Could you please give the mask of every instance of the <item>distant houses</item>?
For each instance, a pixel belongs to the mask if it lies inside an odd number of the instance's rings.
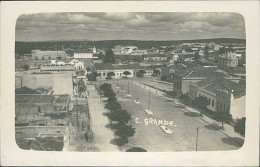
[[[218,60],[219,65],[225,66],[228,67],[237,67],[238,65],[238,59],[236,55],[236,53],[229,51],[227,52],[224,53],[226,54],[220,54],[217,60]]]
[[[125,71],[129,71],[130,73],[127,77],[130,77],[130,78],[135,77],[136,77],[138,71],[142,70],[146,71],[145,72],[144,76],[151,76],[153,73],[153,68],[146,67],[141,65],[137,63],[133,64],[111,65],[113,64],[107,63],[98,63],[93,65],[93,71],[98,73],[99,74],[99,78],[107,78],[108,74],[108,73],[112,72],[116,75],[111,78],[121,78],[126,77],[126,76],[123,74]]]
[[[53,51],[49,50],[45,51],[37,50],[32,50],[31,53],[31,59],[36,60],[49,60],[54,59],[63,60],[68,58],[69,57],[66,52],[61,50]]]

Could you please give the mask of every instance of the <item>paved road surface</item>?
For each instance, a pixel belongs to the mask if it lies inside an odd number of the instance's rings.
[[[149,115],[144,111],[148,106],[148,91],[135,85],[130,82],[129,86],[130,90],[131,97],[127,97],[128,80],[119,80],[119,86],[127,91],[125,92],[121,91],[117,96],[118,100],[122,105],[122,107],[128,111],[132,115],[133,121],[133,126],[137,129],[134,137],[130,138],[130,143],[136,146],[141,147],[149,151],[195,151],[196,147],[196,138],[197,134],[196,130],[197,126],[199,128],[198,135],[198,151],[231,150],[239,149],[240,145],[230,138],[226,136],[222,133],[218,131],[214,130],[206,123],[202,120],[197,117],[190,114],[179,108],[173,107],[172,103],[168,102],[164,99],[151,93],[150,104],[150,108],[154,115]],[[167,134],[157,125],[146,125],[144,120],[147,118],[151,118],[170,121],[174,121],[174,126],[168,126],[175,134]],[[139,104],[134,103],[134,99],[138,97],[141,103]],[[116,83],[112,86],[116,91]],[[138,123],[135,122],[136,118],[138,118]],[[111,83],[114,81],[108,81]]]

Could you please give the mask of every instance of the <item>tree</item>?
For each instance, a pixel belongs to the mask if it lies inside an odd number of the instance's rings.
[[[108,97],[115,96],[116,96],[115,92],[111,89],[108,90],[104,92],[104,96]]]
[[[146,72],[143,70],[139,70],[136,74],[137,77],[143,77]]]
[[[25,71],[29,70],[30,66],[29,68],[29,65],[25,64],[23,67]]]
[[[205,109],[210,103],[208,99],[206,97],[200,96],[198,97],[197,97],[192,101],[193,105],[198,107],[201,108]]]
[[[128,152],[146,152],[148,151],[144,149],[139,147],[133,147],[125,151]]]
[[[125,123],[120,123],[119,121],[118,126],[118,128],[115,133],[116,135],[122,138],[126,138],[131,137],[133,136],[135,132],[135,128],[132,127],[132,126],[124,124]]]
[[[225,111],[218,111],[215,116],[215,118],[216,120],[221,122],[222,124],[222,128],[224,131],[224,122],[229,123],[232,119],[232,115]]]
[[[119,123],[114,127],[119,128],[120,128],[120,126],[123,122],[124,124],[129,122],[131,119],[131,115],[125,110],[116,110],[108,114],[108,118],[112,121],[116,121]]]
[[[111,89],[111,84],[105,83],[100,86],[100,91],[101,89],[104,93],[105,92],[110,89]]]
[[[240,119],[238,119],[237,118],[236,123],[234,127],[234,131],[242,135],[243,137],[245,134],[245,126],[246,118],[244,117]]]
[[[153,72],[153,74],[157,75],[155,76],[160,75],[160,71],[155,69]]]
[[[118,99],[114,96],[110,96],[109,98],[108,96],[107,103],[115,103],[117,100]]]
[[[88,72],[92,70],[90,69],[92,68],[88,67],[86,69]]]
[[[194,57],[193,55],[194,60],[198,62],[200,58],[200,56],[198,52],[195,52]]]
[[[85,91],[86,91],[86,86],[83,80],[79,80],[81,81],[78,81],[78,92],[81,93]]]
[[[115,63],[114,53],[113,53],[112,49],[106,49],[105,52],[105,56],[103,58],[103,63]]]
[[[191,103],[191,99],[188,94],[187,92],[186,94],[182,94],[180,97],[181,101],[185,104],[186,104],[186,105]]]
[[[116,112],[114,111],[121,110],[122,109],[121,104],[117,102],[113,102],[115,103],[108,103],[104,106],[112,112]]]
[[[110,72],[108,73],[107,74],[106,80],[107,79],[112,79],[112,76],[115,76],[115,73],[114,72]]]
[[[126,77],[127,79],[127,76],[131,74],[129,71],[124,71],[123,73]]]
[[[116,138],[112,140],[112,141],[116,143],[117,146],[123,146],[123,145],[128,143],[128,139],[125,137],[118,137],[120,138]]]
[[[100,75],[96,72],[91,72],[87,77],[89,82],[90,81],[96,81],[97,76],[98,76]]]
[[[204,52],[205,58],[208,58],[209,54],[209,52],[208,52],[210,48],[209,48],[208,44],[206,47],[205,45]]]

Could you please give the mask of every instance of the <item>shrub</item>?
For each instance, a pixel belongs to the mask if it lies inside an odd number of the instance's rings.
[[[192,102],[192,104],[200,108],[206,108],[210,103],[208,99],[206,97],[200,96],[201,97],[196,97]]]
[[[190,104],[191,103],[191,99],[188,94],[183,94],[180,96],[180,100],[185,104]]]
[[[246,118],[244,117],[240,119],[238,119],[237,118],[236,123],[234,127],[234,131],[242,135],[243,137],[245,134],[245,126]]]

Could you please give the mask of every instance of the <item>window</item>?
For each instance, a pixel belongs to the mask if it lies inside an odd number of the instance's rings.
[[[212,107],[214,107],[214,100],[212,98]]]
[[[209,100],[209,105],[211,102],[211,98],[207,99]]]
[[[62,133],[60,131],[56,131],[56,133]]]
[[[224,102],[223,109],[225,112],[226,110],[226,106]]]
[[[16,132],[16,134],[23,134],[23,132]]]

